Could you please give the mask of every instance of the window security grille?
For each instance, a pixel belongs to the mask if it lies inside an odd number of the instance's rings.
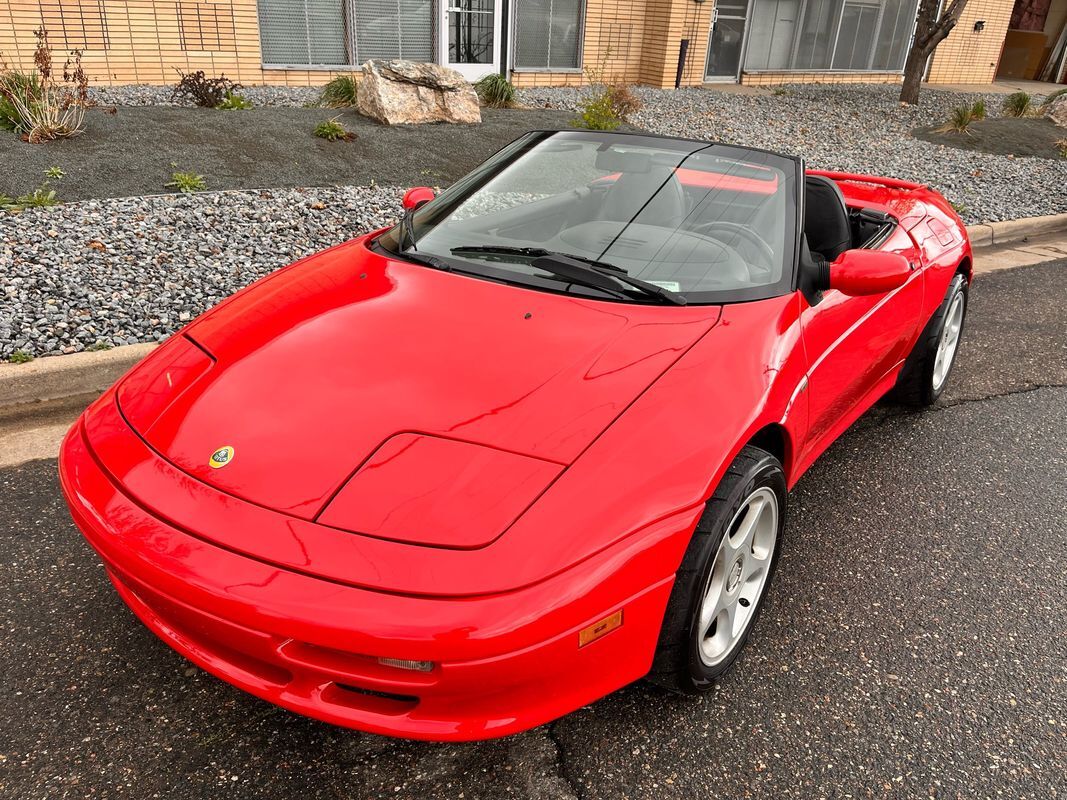
[[[419,61],[433,61],[433,0],[258,0],[258,11],[263,63],[268,66],[342,67],[358,65],[371,58],[402,58]]]
[[[584,0],[514,0],[514,69],[546,70],[553,69],[575,69],[581,66],[580,47]]]

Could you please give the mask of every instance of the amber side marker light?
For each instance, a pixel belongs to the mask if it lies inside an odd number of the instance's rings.
[[[612,614],[586,627],[579,632],[579,647],[583,647],[593,642],[621,626],[623,621],[623,613],[621,609]]]

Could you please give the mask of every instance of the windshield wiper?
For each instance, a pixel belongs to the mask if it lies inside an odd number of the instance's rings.
[[[443,271],[450,272],[454,270],[453,266],[442,259],[429,254],[425,254],[414,251],[401,249],[397,254],[400,258],[436,269]]]
[[[565,279],[619,296],[617,282],[621,282],[647,296],[654,297],[676,305],[686,305],[687,301],[683,295],[645,281],[629,276],[625,270],[618,266],[586,257],[552,251],[536,247],[491,246],[467,246],[455,247],[451,249],[453,255],[482,254],[516,255],[531,258],[531,266]]]
[[[414,234],[413,225],[413,219],[414,209],[405,209],[399,224],[399,248],[402,253],[413,251],[417,251],[417,246]],[[410,242],[410,251],[407,251],[405,247],[405,241]]]

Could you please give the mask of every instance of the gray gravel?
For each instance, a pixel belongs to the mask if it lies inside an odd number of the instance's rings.
[[[631,118],[632,125],[657,133],[741,144],[800,155],[813,167],[880,174],[931,184],[960,207],[966,222],[998,221],[1067,211],[1067,159],[1056,160],[988,155],[933,144],[911,137],[912,129],[944,122],[953,107],[984,99],[990,115],[998,114],[1004,94],[962,94],[924,88],[918,106],[902,107],[897,100],[899,88],[888,86],[795,85],[784,88],[785,94],[744,94],[697,89],[673,90],[633,87],[644,107]],[[586,90],[561,88],[521,90],[520,100],[527,105],[574,111]]]
[[[193,102],[185,98],[175,101],[173,97],[173,86],[162,86],[135,84],[116,86],[96,86],[90,88],[90,98],[98,104],[106,106],[193,106]],[[320,97],[322,87],[243,86],[238,93],[255,106],[303,107],[316,104]]]
[[[20,349],[37,356],[163,339],[186,322],[248,283],[302,256],[396,221],[401,190],[393,187],[366,186],[308,190],[209,193],[90,201],[0,217],[0,359]]]

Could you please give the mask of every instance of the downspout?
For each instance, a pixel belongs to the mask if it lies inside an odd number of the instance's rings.
[[[508,46],[510,41],[509,12],[509,0],[500,0],[501,8],[501,22],[500,63],[499,72],[505,79],[509,78],[508,71]]]

